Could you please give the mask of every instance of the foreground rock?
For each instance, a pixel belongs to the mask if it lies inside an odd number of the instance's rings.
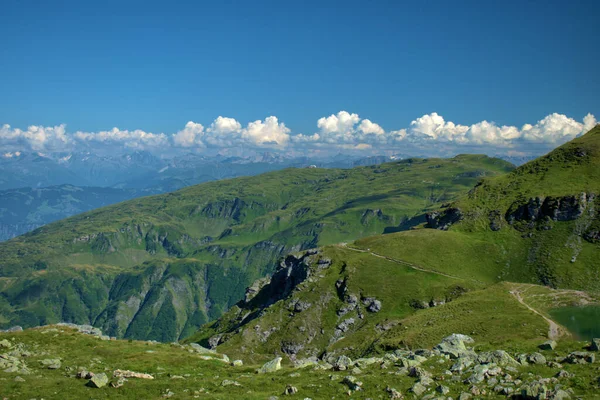
[[[148,379],[153,379],[155,378],[151,375],[146,373],[141,373],[128,370],[122,370],[118,369],[113,372],[113,376],[116,378],[127,378]]]
[[[93,376],[88,382],[87,386],[89,386],[95,388],[101,388],[107,385],[109,381],[108,377],[105,373],[101,373]]]
[[[273,360],[266,363],[260,368],[256,371],[260,374],[269,373],[277,371],[281,369],[281,365],[282,357],[278,357]]]

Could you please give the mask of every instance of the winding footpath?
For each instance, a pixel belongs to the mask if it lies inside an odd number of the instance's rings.
[[[462,280],[466,279],[461,277],[456,276],[433,270],[427,269],[417,265],[410,263],[406,261],[396,259],[373,252],[369,250],[365,250],[352,247],[350,247],[345,243],[339,243],[338,246],[352,251],[369,254],[375,257],[381,258],[391,262],[406,266],[415,270],[423,272],[435,274],[453,279]]]
[[[520,285],[513,288],[509,293],[521,304],[531,311],[544,319],[549,324],[548,338],[554,340],[559,338],[565,334],[565,330],[560,327],[561,326],[525,302],[521,294],[524,293],[523,285]],[[365,253],[395,263],[411,268],[418,271],[435,274],[453,279],[464,280],[467,278],[464,278],[425,268],[406,261],[396,259],[376,253],[371,251],[348,246],[348,243],[339,243],[338,246],[345,249],[361,253]],[[482,283],[481,281],[473,280],[474,282]]]
[[[555,322],[549,318],[544,315],[540,312],[532,307],[524,301],[521,295],[522,291],[522,286],[518,286],[518,287],[510,291],[511,295],[512,295],[524,306],[534,313],[538,315],[544,319],[549,325],[548,338],[554,340],[559,338],[564,335],[564,330]]]

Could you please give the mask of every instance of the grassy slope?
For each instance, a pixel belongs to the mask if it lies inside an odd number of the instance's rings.
[[[527,203],[530,197],[565,196],[600,192],[600,126],[586,135],[504,176],[488,179],[452,205],[461,209],[465,217],[448,231],[420,229],[359,239],[344,250],[325,250],[341,265],[346,265],[345,273],[350,270],[360,293],[363,285],[372,285],[367,294],[379,298],[385,304],[381,313],[371,315],[342,340],[334,344],[329,342],[335,326],[348,316],[337,317],[335,312],[342,304],[341,300],[317,301],[310,298],[334,291],[333,284],[343,273],[331,271],[311,289],[301,291],[308,301],[323,305],[315,310],[292,317],[286,312],[289,299],[283,300],[265,310],[259,319],[241,327],[241,332],[233,335],[222,347],[228,350],[242,349],[246,352],[270,353],[280,352],[282,343],[296,340],[329,352],[342,348],[354,354],[363,354],[377,348],[430,345],[448,333],[459,332],[472,334],[482,343],[496,343],[504,340],[525,341],[545,337],[548,333],[547,323],[516,300],[510,293],[516,286],[505,281],[552,285],[556,288],[585,290],[589,293],[568,290],[554,291],[544,286],[532,286],[539,296],[527,299],[542,313],[548,317],[548,310],[562,304],[557,298],[563,297],[565,302],[578,304],[582,296],[592,302],[598,301],[600,290],[600,262],[598,245],[582,240],[581,222],[591,223],[584,217],[574,221],[551,222],[552,229],[539,229],[535,226],[517,229],[504,221],[499,231],[490,230],[489,211],[496,211],[502,216],[515,204]],[[422,269],[454,277],[454,283],[470,291],[445,305],[423,310],[415,310],[408,307],[416,292],[440,292],[440,287],[451,288],[450,281],[434,283],[429,278],[431,274],[402,268],[407,263]],[[221,320],[205,327],[192,339],[202,341],[217,333],[236,332],[231,322],[248,311],[241,302],[239,308],[233,309]],[[265,342],[250,329],[256,324],[262,326],[282,326],[281,333],[275,333]],[[325,329],[321,339],[310,339],[297,328],[306,324],[312,325],[314,330]],[[374,326],[388,320],[400,323],[377,338]]]
[[[31,375],[0,372],[0,397],[11,399],[28,399],[32,398],[59,399],[105,398],[116,399],[160,399],[169,391],[174,393],[173,398],[184,399],[200,398],[207,399],[263,399],[273,396],[281,396],[286,386],[290,384],[298,388],[297,397],[318,399],[347,397],[348,387],[341,382],[350,372],[315,371],[310,368],[299,370],[291,368],[284,359],[284,367],[278,372],[262,375],[254,373],[258,365],[245,360],[245,365],[241,367],[232,367],[220,361],[204,361],[198,355],[178,346],[132,341],[102,341],[90,336],[82,335],[64,327],[55,328],[50,326],[16,333],[0,334],[0,340],[7,339],[13,343],[23,345],[32,355],[23,359],[32,371]],[[376,364],[364,368],[358,377],[363,383],[363,391],[353,393],[352,398],[388,398],[385,388],[390,386],[410,396],[407,389],[417,380],[394,372],[398,369],[392,365],[384,370]],[[70,377],[76,373],[79,366],[95,373],[105,372],[111,379],[114,369],[124,369],[153,374],[154,380],[130,379],[120,388],[107,387],[96,389],[85,386],[87,380]],[[577,365],[565,364],[565,370],[575,375],[560,382],[574,389],[578,398],[592,399],[597,392],[596,371],[588,365]],[[525,381],[530,380],[532,374],[548,378],[555,375],[556,370],[543,366],[521,367],[512,375]],[[453,361],[441,361],[435,357],[423,364],[425,369],[431,372],[434,377],[442,377]],[[580,342],[562,342],[556,351],[543,353],[548,357],[563,356],[572,351],[581,350],[584,344]],[[447,379],[442,383],[450,388],[449,396],[456,398],[462,391],[468,391],[469,385]],[[51,370],[41,367],[39,360],[57,357],[62,359],[61,369]],[[535,343],[520,343],[517,348],[504,348],[515,353],[536,351]],[[221,386],[225,379],[238,381],[242,386]],[[495,394],[490,390],[489,398],[507,398]],[[21,376],[26,382],[14,381],[16,375]]]
[[[473,277],[450,277],[423,271],[366,253],[357,252],[347,248],[334,246],[323,248],[321,256],[333,259],[333,265],[324,271],[312,266],[312,278],[300,285],[289,297],[279,301],[261,312],[258,319],[238,324],[240,318],[250,312],[257,312],[256,303],[240,303],[215,322],[206,326],[188,340],[206,344],[206,340],[216,334],[230,334],[231,338],[219,346],[219,351],[260,359],[265,354],[281,354],[283,343],[301,344],[305,346],[297,357],[320,355],[325,351],[329,353],[345,353],[354,356],[362,356],[387,349],[408,347],[415,348],[432,346],[445,336],[455,332],[469,333],[483,345],[501,345],[516,341],[540,340],[547,336],[548,326],[544,320],[521,305],[509,292],[509,287],[504,285],[491,285]],[[355,310],[341,316],[335,313],[345,305],[336,287],[338,280],[344,280],[348,289],[347,293],[361,297],[374,297],[381,301],[382,307],[378,313],[370,313],[362,307],[363,320]],[[332,340],[336,327],[347,318],[355,318],[356,324],[337,341]],[[311,304],[310,308],[299,313],[290,312],[296,299]],[[433,300],[447,303],[426,309],[415,308],[414,303],[428,303]],[[265,340],[264,332],[271,327],[277,327]],[[377,327],[387,324],[393,327],[383,332]]]
[[[210,319],[218,317],[241,297],[245,287],[255,279],[270,273],[274,260],[287,252],[380,233],[387,229],[395,229],[411,217],[418,216],[462,194],[481,177],[505,173],[513,168],[505,162],[481,156],[459,156],[453,159],[410,160],[348,170],[290,169],[247,178],[240,178],[203,184],[163,195],[140,198],[86,213],[44,226],[31,233],[0,244],[0,326],[19,324],[30,326],[66,320],[78,323],[96,323],[113,335],[171,340],[184,336]],[[169,333],[165,335],[163,327],[169,327]]]

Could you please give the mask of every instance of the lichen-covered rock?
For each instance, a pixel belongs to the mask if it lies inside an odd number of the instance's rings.
[[[276,358],[266,363],[260,368],[256,371],[261,374],[267,373],[271,373],[281,369],[281,365],[282,357],[276,357]]]
[[[540,353],[536,353],[538,352],[534,353],[533,353],[528,356],[527,361],[532,364],[542,365],[546,364],[547,361],[545,357]]]
[[[547,399],[548,395],[548,388],[543,384],[539,382],[535,381],[530,383],[523,386],[521,390],[521,398],[529,400],[543,400]]]
[[[333,366],[336,370],[342,371],[348,369],[354,365],[353,361],[348,357],[344,355],[343,355],[339,357],[334,361]]]
[[[427,391],[427,387],[420,383],[421,382],[417,382],[411,387],[410,391],[416,395],[417,396],[421,396]]]
[[[197,343],[190,343],[189,347],[190,345],[191,349],[197,353],[202,354],[215,354],[216,352],[216,350],[206,348]]]
[[[109,381],[108,376],[104,373],[94,375],[88,382],[87,385],[88,386],[95,388],[101,388],[107,385]]]
[[[122,370],[118,369],[113,372],[113,376],[117,378],[128,378],[147,379],[151,380],[155,378],[152,375],[145,373],[136,372],[128,370]]]
[[[49,369],[59,369],[61,366],[61,360],[57,358],[58,359],[44,359],[39,362],[44,366]]]
[[[460,357],[477,355],[471,349],[467,349],[464,343],[473,343],[474,341],[472,338],[466,335],[458,334],[453,334],[449,336],[444,338],[434,349],[438,351],[442,354],[448,355],[452,358],[457,359]]]
[[[357,391],[362,390],[362,385],[364,384],[355,377],[350,375],[345,377],[342,382],[344,384],[351,390],[353,391]]]
[[[538,346],[541,350],[553,350],[555,349],[557,345],[556,341],[552,340],[550,340],[543,343]]]
[[[595,360],[595,355],[592,353],[577,351],[571,353],[566,357],[564,361],[569,363],[572,364],[578,364],[593,363]]]
[[[489,364],[491,363],[502,366],[509,366],[518,367],[519,363],[505,351],[501,350],[495,350],[497,351],[485,352],[479,353],[478,358],[478,362],[482,364]]]
[[[285,389],[284,391],[284,395],[293,395],[297,393],[298,393],[298,389],[294,386],[288,384]]]
[[[403,397],[402,393],[394,388],[387,386],[386,389],[386,391],[389,395],[391,400],[399,400],[403,399]]]

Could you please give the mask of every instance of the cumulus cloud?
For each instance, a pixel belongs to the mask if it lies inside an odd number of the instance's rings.
[[[534,148],[544,149],[559,145],[592,129],[598,122],[593,114],[586,115],[581,122],[562,114],[553,113],[532,124],[526,124],[520,127],[498,124],[486,120],[470,125],[455,123],[434,112],[415,119],[405,128],[387,131],[379,124],[369,119],[362,119],[358,114],[344,111],[317,119],[316,132],[307,134],[293,134],[287,126],[275,116],[249,122],[245,127],[237,120],[230,117],[218,116],[208,127],[198,122],[190,121],[180,130],[170,135],[139,130],[123,130],[116,128],[105,131],[67,133],[65,124],[52,127],[31,126],[23,130],[6,125],[0,126],[0,150],[5,158],[17,151],[27,150],[48,152],[75,149],[79,146],[89,148],[95,145],[118,146],[124,148],[145,149],[160,152],[179,149],[206,151],[212,149],[235,148],[241,147],[255,149],[268,148],[278,150],[308,151],[312,148],[321,152],[345,150],[374,152],[391,150],[402,152],[416,151],[420,154],[438,154],[443,151],[456,153],[465,148],[495,153],[501,148],[505,152],[523,151]]]
[[[11,146],[19,146],[36,151],[50,151],[59,150],[65,146],[70,140],[66,133],[66,127],[64,124],[52,127],[48,127],[32,125],[27,128],[27,130],[23,130],[16,128],[12,129],[10,125],[6,124],[0,128],[0,145]]]
[[[166,135],[162,133],[156,134],[137,129],[132,131],[124,130],[123,131],[116,127],[108,131],[90,132],[85,132],[79,131],[74,134],[74,137],[81,142],[96,142],[104,144],[113,144],[122,145],[129,148],[149,149],[164,146],[168,144],[168,139]]]
[[[247,128],[242,131],[242,138],[246,140],[251,144],[259,146],[285,146],[289,140],[290,129],[287,128],[283,122],[279,122],[277,117],[271,116],[262,121],[258,120],[248,124]]]
[[[370,134],[381,135],[385,134],[385,132],[383,128],[379,125],[370,121],[369,119],[365,119],[361,121],[361,122],[358,129],[365,134]]]
[[[172,136],[172,139],[175,145],[179,147],[205,147],[205,146],[202,140],[202,137],[204,133],[204,128],[202,124],[197,123],[190,121],[186,124],[184,129],[179,131]]]
[[[317,125],[323,134],[347,134],[353,131],[354,127],[360,120],[359,116],[356,114],[351,114],[346,111],[341,111],[334,115],[333,114],[328,117],[322,117],[317,121]]]
[[[230,134],[240,132],[242,128],[242,126],[236,119],[232,118],[219,116],[213,122],[208,130],[210,132],[212,132],[218,135],[221,134]]]

